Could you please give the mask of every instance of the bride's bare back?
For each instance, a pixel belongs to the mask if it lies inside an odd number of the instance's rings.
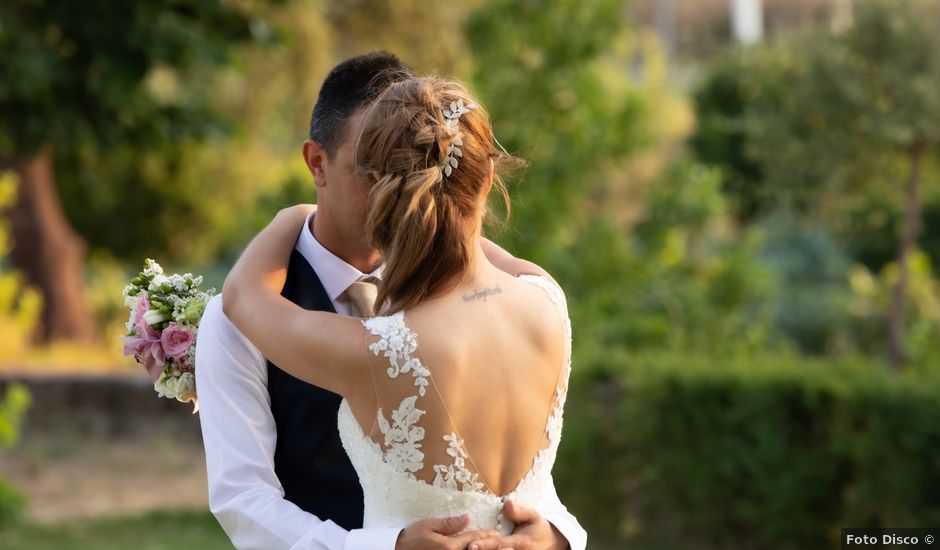
[[[489,266],[478,276],[443,295],[391,317],[381,317],[367,321],[374,388],[373,396],[363,392],[348,402],[360,426],[383,451],[387,462],[394,462],[420,480],[439,486],[503,495],[512,492],[531,469],[537,455],[550,444],[546,427],[556,402],[556,389],[563,393],[567,378],[568,348],[567,318],[560,290],[546,278],[533,276],[513,277]]]

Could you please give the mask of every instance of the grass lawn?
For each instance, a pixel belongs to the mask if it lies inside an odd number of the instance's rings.
[[[231,544],[213,516],[207,511],[175,511],[150,513],[142,516],[108,518],[82,522],[75,521],[52,526],[24,524],[0,530],[0,548],[7,550],[55,550],[67,548],[71,550],[155,550],[170,549],[177,550],[196,549],[200,550],[231,549]]]

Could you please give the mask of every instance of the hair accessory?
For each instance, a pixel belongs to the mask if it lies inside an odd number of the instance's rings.
[[[462,157],[462,140],[459,130],[451,145],[449,145],[442,172],[438,177],[437,181],[441,181],[445,176],[449,177],[454,169],[458,166],[458,157]],[[446,124],[448,128],[458,128],[459,117],[463,114],[477,107],[474,103],[470,103],[464,104],[462,98],[450,103],[449,109],[443,109]]]

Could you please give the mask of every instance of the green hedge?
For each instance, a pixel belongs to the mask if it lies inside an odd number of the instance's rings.
[[[566,414],[565,433],[554,472],[563,500],[584,524],[594,542],[638,547],[701,548],[838,548],[839,529],[846,526],[885,527],[940,526],[940,375],[910,372],[895,377],[874,361],[825,361],[779,357],[716,360],[675,355],[620,355],[575,366]]]

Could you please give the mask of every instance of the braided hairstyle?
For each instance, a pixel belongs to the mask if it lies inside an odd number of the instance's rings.
[[[377,311],[385,303],[388,313],[394,313],[452,289],[468,267],[471,257],[472,236],[480,223],[490,179],[508,206],[508,195],[498,175],[490,173],[494,163],[505,164],[505,160],[516,160],[496,149],[487,112],[460,83],[435,77],[409,78],[391,84],[369,108],[365,115],[356,154],[356,166],[371,188],[366,230],[370,243],[382,253],[384,261],[383,275],[376,302]],[[476,107],[461,115],[456,127],[446,124],[444,110],[457,100]],[[462,142],[458,166],[447,176],[443,172],[449,147],[459,134]]]

